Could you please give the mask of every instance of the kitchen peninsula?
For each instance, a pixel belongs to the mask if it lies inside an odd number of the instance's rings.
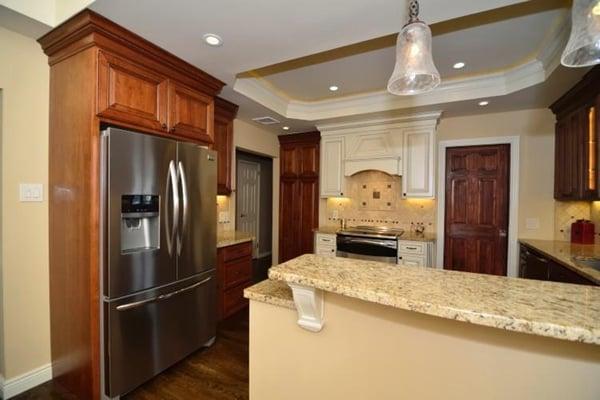
[[[335,398],[444,398],[448,399],[471,398],[553,399],[566,398],[593,399],[600,389],[600,288],[414,267],[401,267],[375,262],[305,255],[270,269],[270,280],[247,289],[245,295],[250,301],[250,397],[265,399]]]

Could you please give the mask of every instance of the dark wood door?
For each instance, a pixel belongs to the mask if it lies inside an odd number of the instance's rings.
[[[499,275],[506,275],[507,267],[507,247],[509,188],[508,180],[509,172],[509,157],[510,145],[500,145],[448,148],[446,156],[446,185],[444,263],[444,269]]]

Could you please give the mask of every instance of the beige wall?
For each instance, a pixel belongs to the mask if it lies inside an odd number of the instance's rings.
[[[587,345],[479,326],[392,308],[326,292],[324,312],[325,326],[321,332],[313,333],[298,327],[296,310],[251,301],[250,313],[250,398],[264,400],[328,399],[332,400],[461,399],[505,399],[522,400],[597,399],[600,392],[600,346]]]
[[[43,183],[46,192],[48,175],[48,126],[49,70],[46,57],[35,40],[0,28],[0,87],[2,91],[2,144],[1,148],[2,178],[2,254],[1,262],[3,327],[4,342],[5,378],[11,378],[46,364],[50,361],[48,254],[48,215],[47,192],[43,203],[20,203],[18,193],[19,183]]]
[[[549,109],[536,109],[474,116],[450,118],[442,118],[437,131],[438,141],[485,137],[520,136],[520,159],[518,216],[519,222],[519,238],[553,239],[554,233],[554,201],[553,197],[554,155],[554,116]],[[527,230],[526,225],[526,218],[538,218],[540,223],[540,230]]]
[[[261,155],[273,158],[273,197],[272,201],[273,207],[272,234],[272,262],[275,266],[278,262],[279,212],[279,176],[280,172],[279,157],[279,141],[276,135],[271,132],[241,120],[237,119],[234,122],[234,148],[232,176],[232,182],[234,190],[230,204],[230,217],[231,221],[235,221],[235,182],[236,170],[235,149],[237,148]]]

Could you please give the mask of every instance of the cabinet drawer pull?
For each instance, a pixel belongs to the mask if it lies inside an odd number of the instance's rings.
[[[417,247],[407,246],[406,245],[406,249],[411,250],[417,250]]]

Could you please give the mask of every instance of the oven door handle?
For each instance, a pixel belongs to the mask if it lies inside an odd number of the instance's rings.
[[[341,243],[354,244],[364,244],[390,248],[397,249],[397,241],[386,241],[373,239],[361,238],[344,238]]]

